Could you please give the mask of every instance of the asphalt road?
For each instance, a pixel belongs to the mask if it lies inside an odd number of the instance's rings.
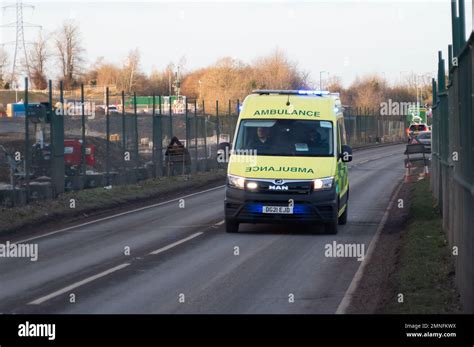
[[[226,234],[223,227],[223,208],[224,188],[220,187],[169,202],[69,229],[48,234],[29,240],[9,240],[38,244],[38,259],[35,263],[26,258],[0,258],[0,313],[335,313],[360,264],[356,258],[325,257],[325,245],[335,241],[339,243],[362,243],[367,249],[388,204],[392,192],[403,175],[403,145],[397,145],[356,151],[349,170],[351,191],[348,224],[341,227],[337,235],[314,234],[302,226],[242,225],[239,234]]]

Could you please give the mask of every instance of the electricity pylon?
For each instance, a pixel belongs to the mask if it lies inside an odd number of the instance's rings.
[[[41,26],[29,23],[23,20],[23,8],[30,8],[34,9],[34,5],[23,3],[22,0],[17,0],[15,4],[3,6],[4,11],[10,8],[14,8],[16,12],[16,21],[0,26],[3,28],[15,28],[16,32],[15,41],[7,42],[2,45],[10,44],[14,44],[15,48],[13,57],[11,78],[10,79],[10,84],[16,81],[17,66],[19,62],[19,58],[22,52],[23,54],[26,71],[28,76],[30,76],[30,68],[28,58],[28,53],[26,47],[24,28],[29,27],[41,28]]]

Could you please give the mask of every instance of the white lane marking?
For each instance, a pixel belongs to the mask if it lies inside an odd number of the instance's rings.
[[[12,243],[12,244],[25,243],[29,241],[35,240],[62,232],[67,231],[89,225],[121,216],[129,214],[160,206],[173,202],[178,201],[181,199],[188,198],[196,195],[205,193],[225,187],[225,185],[216,187],[187,195],[174,199],[147,206],[109,216],[98,219],[80,224],[73,226],[50,232],[45,234],[33,237]]]
[[[354,166],[361,164],[378,160],[390,157],[391,156],[398,154],[401,154],[399,153],[391,153],[383,156],[375,157],[360,161],[355,162]]]
[[[188,241],[203,234],[203,232],[198,232],[196,233],[191,235],[185,238],[170,244],[159,249],[151,252],[148,254],[152,255],[155,255],[166,251],[178,245]]]
[[[83,285],[91,282],[97,279],[108,275],[112,273],[122,269],[130,265],[130,263],[124,263],[100,273],[70,285],[64,288],[52,293],[37,299],[29,303],[31,305],[38,305],[44,302],[63,294],[68,292]]]
[[[219,226],[224,224],[225,222],[225,220],[223,220],[215,224],[215,226]]]
[[[391,209],[403,185],[403,180],[399,184],[390,200],[390,201],[379,224],[375,234],[370,243],[368,248],[367,253],[354,276],[337,309],[335,313],[338,314],[343,314],[347,313],[347,310],[351,305],[354,294],[356,291],[365,272],[365,268],[370,261],[374,252],[377,243],[388,218],[390,209]]]

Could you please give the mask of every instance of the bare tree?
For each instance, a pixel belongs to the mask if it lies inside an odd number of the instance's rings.
[[[328,78],[325,84],[325,89],[331,92],[342,92],[344,89],[341,77],[332,75],[332,76]]]
[[[207,110],[213,113],[216,99],[226,103],[229,100],[241,100],[254,89],[262,88],[277,89],[294,89],[307,87],[308,74],[298,69],[295,63],[289,61],[283,51],[277,49],[271,54],[262,58],[257,59],[253,65],[246,64],[239,60],[228,57],[219,59],[216,63],[211,66],[188,73],[183,80],[183,93],[186,95],[210,101],[213,100],[209,105],[205,105]]]
[[[70,89],[75,84],[83,62],[83,56],[84,50],[81,44],[81,40],[79,26],[72,20],[67,20],[56,33],[55,38],[55,45],[57,50],[57,54],[61,70],[61,79],[63,82],[66,89]]]
[[[300,72],[297,67],[296,63],[290,61],[283,50],[277,48],[269,55],[258,59],[254,65],[255,76],[258,88],[273,89],[292,89],[303,88],[307,86],[307,80],[308,74]]]
[[[32,46],[29,52],[30,77],[34,87],[37,89],[43,90],[47,88],[46,70],[46,66],[47,62],[51,56],[49,49],[47,40],[43,36],[40,32],[37,38],[32,44]]]
[[[139,68],[140,58],[140,54],[138,48],[134,48],[136,49],[131,50],[128,55],[122,70],[122,85],[123,89],[130,93],[135,86],[136,78]]]
[[[379,75],[374,74],[372,75],[367,75],[362,78],[356,78],[349,88],[348,93],[351,98],[351,105],[354,107],[361,108],[365,110],[377,110],[380,106],[381,102],[385,101],[385,99],[387,88],[386,81]]]
[[[166,71],[159,71],[155,68],[153,68],[149,78],[149,94],[162,95],[167,95],[169,90],[168,83],[168,76]]]
[[[0,48],[0,88],[5,88],[3,87],[8,86],[7,69],[9,64],[9,60],[7,52],[1,47]]]

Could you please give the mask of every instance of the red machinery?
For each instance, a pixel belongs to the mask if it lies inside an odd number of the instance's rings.
[[[65,165],[70,167],[79,166],[81,165],[82,147],[82,140],[75,140],[69,139],[71,140],[64,140],[64,157]],[[95,165],[95,151],[96,149],[94,145],[86,145],[85,152],[85,157],[86,165],[91,167]]]

